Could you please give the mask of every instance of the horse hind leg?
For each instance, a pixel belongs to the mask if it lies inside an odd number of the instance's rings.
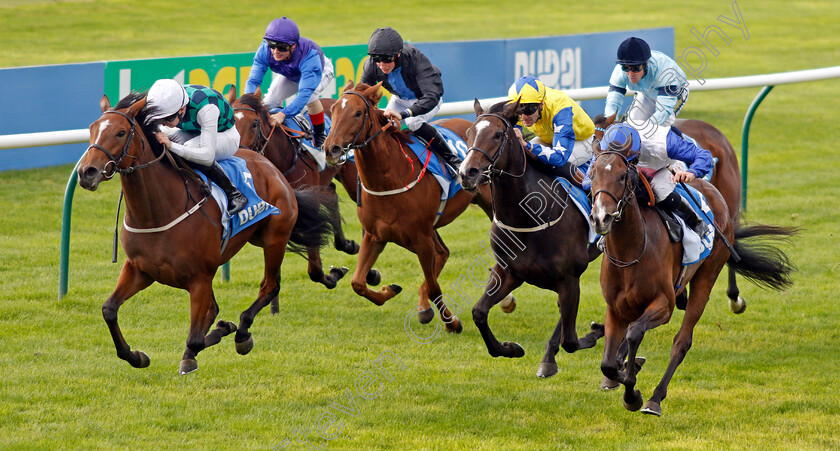
[[[212,278],[194,283],[189,287],[191,311],[190,329],[188,335],[187,345],[180,364],[179,371],[181,375],[190,373],[198,369],[196,355],[204,349],[220,342],[221,338],[235,331],[236,327],[231,322],[220,321],[217,326],[212,332],[208,332],[220,311],[213,292]]]
[[[272,246],[265,245],[264,250],[264,258],[265,264],[264,275],[257,298],[248,308],[240,314],[240,322],[236,330],[236,334],[234,339],[236,352],[241,355],[246,355],[251,351],[254,345],[254,341],[249,329],[252,325],[257,314],[268,305],[278,300],[278,296],[281,284],[281,274],[280,269],[284,256],[287,240]]]
[[[434,303],[438,309],[441,319],[444,321],[447,332],[454,333],[460,333],[463,329],[461,321],[450,310],[445,303],[443,299],[442,291],[437,281],[437,279],[448,259],[449,251],[443,242],[436,230],[431,238],[432,247],[427,248],[421,245],[418,249],[418,255],[424,274],[425,283],[429,300],[434,299]],[[428,250],[432,250],[432,254],[428,255]]]
[[[740,314],[744,312],[746,308],[746,302],[744,298],[740,296],[740,292],[737,286],[736,275],[736,271],[731,265],[727,265],[728,269],[728,282],[727,295],[729,299],[729,306],[731,311],[736,314]]]
[[[346,267],[338,268],[332,267],[327,275],[324,273],[319,250],[316,248],[307,248],[308,272],[310,279],[314,282],[323,284],[326,288],[331,289],[335,288],[339,280],[349,271]],[[279,312],[279,306],[275,312],[275,302],[273,299],[272,304],[272,313],[275,314]]]
[[[132,351],[124,338],[118,323],[118,311],[121,305],[132,296],[152,284],[153,280],[149,275],[137,269],[129,259],[124,264],[121,270],[116,287],[112,293],[102,306],[102,313],[111,335],[119,358],[126,361],[136,368],[145,368],[151,363],[148,355],[141,351]]]
[[[363,236],[357,264],[351,283],[351,285],[355,293],[369,300],[375,304],[381,306],[388,300],[400,293],[403,289],[399,285],[393,284],[384,286],[377,292],[367,287],[370,277],[380,278],[377,272],[371,268],[387,243],[374,241],[371,234],[367,233]],[[370,279],[372,285],[378,284],[379,280]]]

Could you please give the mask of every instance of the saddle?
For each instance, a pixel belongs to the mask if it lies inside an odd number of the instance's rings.
[[[639,173],[641,183],[637,185],[635,194],[640,204],[644,204],[655,211],[662,221],[668,233],[671,242],[676,243],[682,241],[683,237],[683,231],[682,227],[676,218],[674,212],[664,210],[650,200],[653,197],[652,190],[648,192],[650,185],[649,177],[641,167]]]

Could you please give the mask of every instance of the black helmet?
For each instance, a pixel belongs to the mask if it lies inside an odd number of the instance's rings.
[[[391,27],[377,28],[371,35],[368,46],[368,54],[373,55],[396,56],[403,50],[403,41],[399,33]]]
[[[617,52],[616,64],[638,65],[647,63],[651,56],[651,51],[649,45],[642,39],[635,37],[631,37],[622,42],[619,46]]]

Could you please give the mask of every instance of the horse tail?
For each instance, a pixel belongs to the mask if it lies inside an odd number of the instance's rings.
[[[736,272],[752,282],[760,286],[780,291],[792,285],[791,274],[796,268],[787,255],[780,249],[766,242],[757,242],[750,239],[764,237],[782,241],[789,241],[789,237],[799,232],[799,228],[761,225],[744,226],[738,225],[735,230],[735,238],[734,247],[741,258],[737,263],[730,257],[728,263]]]
[[[292,230],[287,249],[300,255],[305,255],[307,249],[322,249],[328,245],[335,229],[340,224],[341,218],[339,213],[337,195],[321,187],[305,187],[294,190],[294,192],[298,205],[298,218]]]

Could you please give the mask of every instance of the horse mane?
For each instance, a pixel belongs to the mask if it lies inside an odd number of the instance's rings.
[[[409,144],[414,142],[411,131],[406,129],[407,130],[391,131],[391,134],[399,141],[403,144]],[[385,125],[387,121],[384,116],[382,110],[376,105],[374,105],[374,117],[372,118],[378,125],[380,127]],[[360,94],[372,86],[359,82],[361,83],[356,84],[352,90],[354,92],[359,92]]]
[[[504,108],[508,103],[508,101],[501,101],[491,106],[487,113],[492,113],[496,114],[501,113]]]
[[[158,130],[162,119],[149,121],[149,116],[153,113],[149,109],[144,107],[136,116],[135,119],[137,126],[143,133],[151,148],[155,155],[158,156],[163,152],[163,147],[157,140],[154,135],[154,131]],[[147,96],[147,91],[132,91],[120,100],[112,109],[116,110],[128,109],[130,106],[143,99]]]
[[[237,99],[239,102],[241,104],[251,108],[263,119],[267,118],[268,114],[268,110],[266,106],[261,99],[257,97],[255,93],[247,93],[242,95]]]

